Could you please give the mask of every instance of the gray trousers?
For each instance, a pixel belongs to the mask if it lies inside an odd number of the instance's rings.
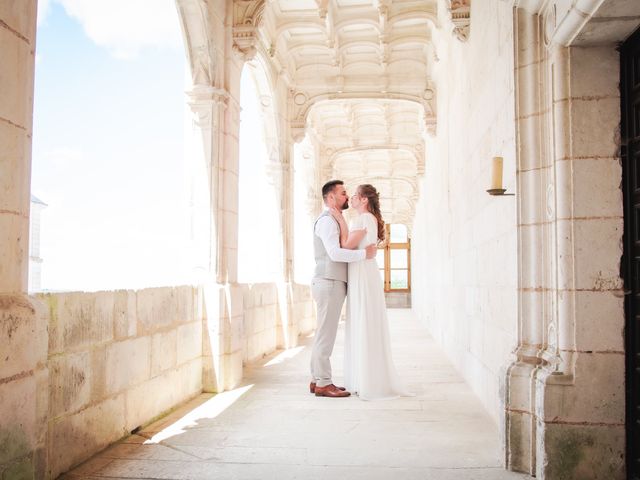
[[[317,327],[311,357],[311,375],[317,386],[325,386],[333,383],[332,378],[330,359],[335,343],[341,310],[346,297],[347,289],[347,284],[343,281],[320,278],[313,278],[311,286],[311,291],[317,307]]]

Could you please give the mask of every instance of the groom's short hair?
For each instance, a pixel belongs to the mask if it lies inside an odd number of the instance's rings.
[[[328,194],[332,192],[334,189],[336,185],[344,185],[344,182],[340,180],[331,180],[323,185],[322,190],[322,196],[325,201],[326,199]]]

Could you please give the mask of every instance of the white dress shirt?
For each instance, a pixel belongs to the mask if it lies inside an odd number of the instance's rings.
[[[334,218],[330,215],[321,217],[316,223],[315,233],[322,240],[325,250],[332,261],[337,262],[345,262],[349,263],[364,260],[366,257],[366,252],[364,249],[356,250],[345,249],[340,247],[339,228]]]

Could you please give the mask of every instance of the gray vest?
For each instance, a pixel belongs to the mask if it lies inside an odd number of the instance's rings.
[[[315,233],[315,228],[319,219],[325,216],[329,216],[336,225],[336,229],[340,229],[338,223],[330,214],[328,210],[325,210],[318,218],[314,224],[314,252],[316,264],[314,274],[314,278],[323,278],[347,282],[347,263],[343,262],[333,262],[328,255],[321,238]]]

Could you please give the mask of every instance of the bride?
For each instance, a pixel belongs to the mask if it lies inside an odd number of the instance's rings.
[[[347,317],[345,337],[345,361],[344,368],[346,388],[364,400],[387,399],[408,395],[396,371],[391,355],[389,331],[383,285],[375,258],[348,264]],[[340,240],[342,248],[355,249],[374,243],[382,243],[385,239],[385,225],[380,212],[379,201],[379,194],[371,184],[358,185],[356,194],[352,196],[350,204],[359,214],[348,227],[341,211],[332,208],[331,213],[340,225]]]

